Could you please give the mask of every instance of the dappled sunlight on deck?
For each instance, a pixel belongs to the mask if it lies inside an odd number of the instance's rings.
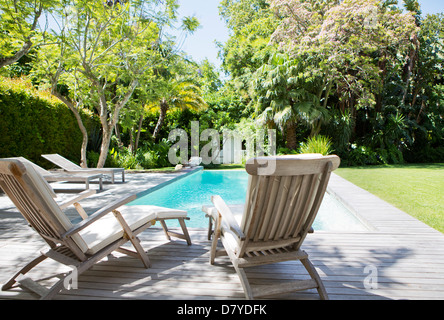
[[[308,236],[302,248],[310,255],[310,259],[322,278],[330,299],[370,300],[377,299],[444,299],[444,235],[377,199],[339,177],[333,175],[329,188],[342,198],[369,223],[375,226],[374,230],[353,233],[316,231]],[[184,240],[168,241],[159,225],[146,230],[139,236],[142,245],[147,251],[153,267],[146,270],[140,260],[115,252],[79,276],[78,290],[63,290],[55,299],[245,299],[240,281],[227,257],[219,257],[214,266],[209,265],[209,251],[211,244],[204,229],[189,229],[193,244],[189,247]],[[0,284],[4,283],[17,270],[38,255],[39,251],[46,248],[44,241],[28,227],[17,211],[11,206],[5,196],[0,195]],[[294,261],[256,267],[246,271],[254,284],[307,278],[307,273],[299,262]],[[127,175],[127,184],[105,185],[105,192],[85,200],[88,213],[101,204],[94,199],[110,199],[140,188],[140,184],[151,185],[166,179],[160,174]],[[45,261],[29,273],[30,277],[46,285],[59,280],[53,276],[70,269],[50,261]],[[0,299],[37,299],[37,296],[19,287],[15,287],[7,291],[0,291]],[[276,299],[320,299],[315,289],[301,292],[270,297]],[[375,287],[369,287],[369,276],[374,276]]]

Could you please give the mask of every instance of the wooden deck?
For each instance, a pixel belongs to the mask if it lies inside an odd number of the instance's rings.
[[[318,231],[307,237],[303,247],[320,274],[331,299],[363,300],[382,299],[444,299],[444,235],[334,174],[329,186],[330,192],[339,197],[369,225],[369,231],[352,233]],[[188,300],[209,299],[244,299],[242,287],[227,257],[218,258],[216,266],[208,264],[210,243],[207,239],[206,230],[190,229],[193,245],[188,247],[184,241],[167,241],[161,229],[150,228],[140,236],[143,248],[147,248],[153,267],[145,270],[140,261],[117,253],[105,259],[79,277],[78,290],[64,290],[56,299],[184,299]],[[44,242],[31,230],[5,197],[0,195],[0,283],[4,283],[20,267],[37,255],[38,251],[45,248]],[[306,278],[305,269],[297,262],[286,262],[273,265],[258,267],[248,271],[249,276],[254,279],[253,284],[260,284],[270,281]],[[157,175],[127,175],[127,184],[105,185],[106,192],[92,197],[90,209],[100,204],[99,199],[141,188],[141,182],[154,185],[175,175],[164,178]],[[52,275],[70,270],[53,263],[45,261],[28,274],[34,279],[42,279],[42,285],[57,280]],[[17,287],[7,291],[0,291],[0,299],[36,299],[35,295]],[[315,290],[274,297],[278,299],[319,299]]]

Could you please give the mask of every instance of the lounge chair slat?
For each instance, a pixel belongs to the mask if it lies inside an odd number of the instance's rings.
[[[137,235],[152,225],[159,215],[171,219],[178,219],[185,234],[170,234],[186,240],[190,246],[191,241],[184,222],[187,212],[152,206],[137,206],[129,207],[124,205],[135,198],[135,196],[128,197],[108,205],[87,217],[85,213],[81,213],[85,219],[74,227],[71,222],[54,199],[54,194],[51,188],[33,164],[26,160],[14,158],[16,159],[0,159],[0,186],[32,227],[45,241],[49,246],[49,250],[30,262],[17,273],[3,286],[2,290],[10,289],[17,282],[40,295],[44,299],[52,299],[63,287],[64,283],[63,278],[49,289],[46,288],[26,277],[23,276],[41,262],[48,258],[66,265],[76,266],[79,275],[96,263],[126,243],[130,241],[136,250],[137,256],[146,267],[150,266],[149,258],[140,245]],[[75,201],[93,194],[93,192],[87,192],[76,197]],[[64,209],[69,204],[78,203],[70,200],[61,205]],[[114,210],[114,216],[106,214]]]
[[[328,295],[316,270],[308,259],[308,254],[299,249],[308,233],[313,231],[311,227],[319,209],[332,171],[339,167],[340,159],[336,156],[324,156],[316,154],[274,157],[263,157],[247,160],[246,170],[249,175],[247,194],[244,212],[240,228],[231,216],[231,210],[218,195],[211,197],[217,212],[210,208],[206,208],[206,212],[211,212],[210,219],[214,219],[216,223],[210,223],[210,228],[215,224],[215,231],[207,233],[213,235],[210,257],[210,264],[215,263],[217,243],[220,239],[239,277],[247,299],[312,288],[316,288],[322,299],[328,299]],[[246,273],[243,268],[266,264],[271,264],[289,260],[299,260],[309,273],[311,279],[283,284],[274,284],[256,289],[251,287]],[[239,232],[232,232],[238,228]],[[245,233],[245,237],[238,236]]]
[[[67,159],[58,154],[45,154],[41,156],[64,170],[68,173],[73,174],[96,174],[111,175],[111,181],[114,185],[115,179],[114,177],[116,173],[122,173],[122,182],[125,182],[125,170],[122,168],[83,168]]]

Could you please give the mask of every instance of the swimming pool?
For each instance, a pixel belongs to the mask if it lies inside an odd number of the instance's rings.
[[[248,174],[242,170],[201,170],[164,186],[156,190],[141,196],[128,205],[154,205],[183,210],[186,210],[190,219],[187,223],[188,228],[208,228],[208,219],[202,211],[202,205],[212,205],[211,200],[211,195],[219,195],[224,199],[227,204],[240,204],[245,203],[246,193],[248,181]],[[339,231],[363,231],[368,229],[356,218],[356,216],[330,194],[326,193],[317,216],[313,225],[314,230]],[[179,227],[173,221],[169,222],[169,226],[174,227]]]

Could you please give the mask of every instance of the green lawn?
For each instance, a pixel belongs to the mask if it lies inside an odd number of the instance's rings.
[[[375,166],[340,168],[334,172],[340,176],[395,206],[432,227],[444,233],[444,163],[440,164],[419,164]]]

